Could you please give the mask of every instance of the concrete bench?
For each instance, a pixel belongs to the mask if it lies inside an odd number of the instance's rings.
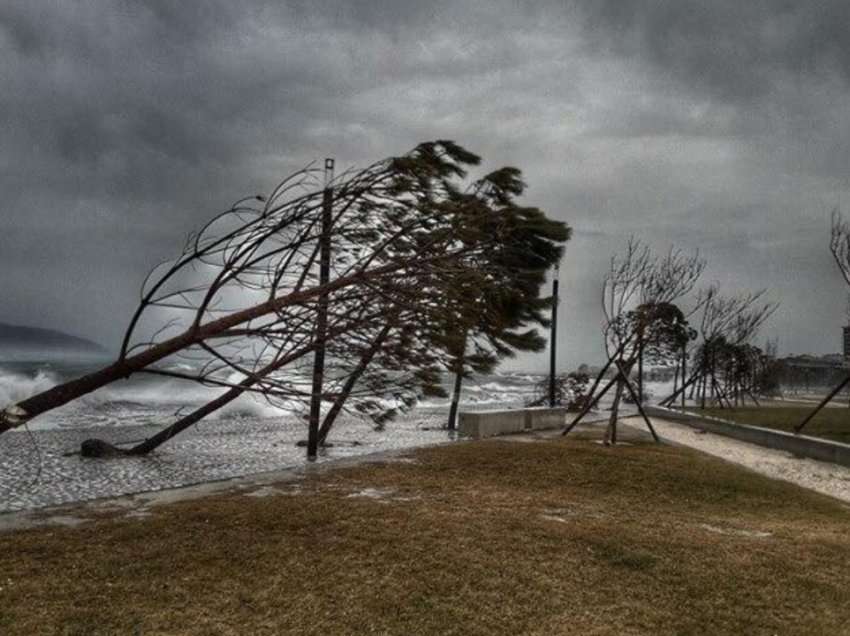
[[[567,408],[535,408],[533,409],[525,409],[526,419],[529,424],[526,426],[532,430],[544,430],[560,428],[564,427],[566,423]]]
[[[565,425],[567,409],[561,408],[532,408],[528,409],[499,410],[471,412],[460,412],[458,429],[460,434],[475,439],[531,431],[560,428]]]

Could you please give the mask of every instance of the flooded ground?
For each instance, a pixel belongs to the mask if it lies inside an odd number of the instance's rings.
[[[114,443],[139,441],[157,432],[158,427],[147,425],[104,428],[45,430],[32,433],[13,431],[0,436],[0,513],[176,487],[281,469],[305,463],[305,449],[295,444],[306,437],[304,423],[296,418],[268,418],[264,419],[232,417],[205,422],[170,441],[147,457],[123,457],[111,459],[86,459],[76,454],[84,438],[99,437]],[[455,436],[440,428],[445,414],[433,410],[418,412],[391,424],[383,431],[375,431],[371,423],[351,417],[340,423],[333,445],[318,458],[319,462],[389,450],[447,443]]]

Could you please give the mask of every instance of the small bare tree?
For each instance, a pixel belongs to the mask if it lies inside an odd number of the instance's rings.
[[[687,356],[693,359],[689,377],[661,404],[671,404],[690,388],[692,397],[704,408],[708,400],[725,406],[729,405],[728,393],[723,386],[741,388],[741,378],[734,380],[735,376],[749,366],[752,342],[763,325],[778,308],[778,304],[764,300],[766,290],[728,295],[721,294],[718,286],[714,285],[700,291],[696,304],[698,308],[697,332],[698,336]]]
[[[563,432],[568,433],[608,390],[615,386],[615,391],[605,439],[606,443],[616,443],[618,412],[625,389],[637,406],[653,436],[657,437],[630,380],[632,370],[647,348],[662,349],[669,338],[679,339],[687,324],[684,316],[674,304],[693,290],[706,265],[698,253],[688,255],[673,247],[663,256],[655,256],[647,246],[632,237],[622,254],[612,257],[608,272],[603,281],[601,297],[604,320],[602,327],[608,360],[594,381],[587,405]],[[610,368],[614,368],[614,376],[601,390],[596,392]]]
[[[841,211],[837,208],[832,211],[830,238],[830,250],[834,260],[845,282],[850,286],[850,224],[842,218]],[[817,406],[800,424],[795,427],[795,432],[799,433],[822,409],[850,383],[850,375],[847,375],[840,383],[833,388]],[[850,319],[850,306],[848,306],[848,316]]]
[[[834,260],[846,283],[850,286],[850,224],[843,217],[837,208],[832,211],[831,221],[830,242],[830,250]]]

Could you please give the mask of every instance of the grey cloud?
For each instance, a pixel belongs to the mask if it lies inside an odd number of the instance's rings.
[[[712,93],[722,99],[748,101],[761,97],[773,90],[776,82],[785,80],[788,76],[838,74],[846,81],[850,79],[850,43],[846,35],[846,26],[850,21],[850,5],[840,0],[809,2],[754,0],[750,2],[681,0],[601,0],[579,3],[594,37],[588,39],[588,45],[596,49],[606,49],[622,55],[638,55],[644,57],[696,90]]]
[[[590,1],[568,3],[329,1],[253,2],[127,2],[102,0],[75,4],[14,2],[0,6],[0,130],[4,139],[0,151],[0,292],[8,301],[0,310],[0,319],[69,329],[110,343],[116,339],[146,268],[177,251],[186,232],[242,195],[268,190],[278,178],[316,158],[334,154],[342,166],[370,162],[432,138],[453,138],[484,157],[488,168],[506,164],[522,167],[529,183],[529,200],[577,227],[565,261],[565,357],[571,361],[592,360],[599,352],[596,285],[609,255],[633,232],[662,248],[671,242],[704,250],[720,280],[775,288],[787,304],[774,329],[792,334],[805,287],[826,308],[820,330],[795,339],[795,349],[830,350],[835,291],[823,237],[825,213],[848,188],[846,172],[850,125],[846,111],[849,39],[839,27],[848,23],[845,3]]]

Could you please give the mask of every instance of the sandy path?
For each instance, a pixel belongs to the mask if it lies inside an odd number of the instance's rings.
[[[707,432],[702,433],[688,426],[657,418],[650,418],[660,437],[673,443],[690,447],[740,465],[772,478],[785,480],[850,503],[850,467],[804,458],[798,458],[786,452],[767,448]],[[643,422],[637,419],[629,419],[623,423],[636,428],[646,430]]]

